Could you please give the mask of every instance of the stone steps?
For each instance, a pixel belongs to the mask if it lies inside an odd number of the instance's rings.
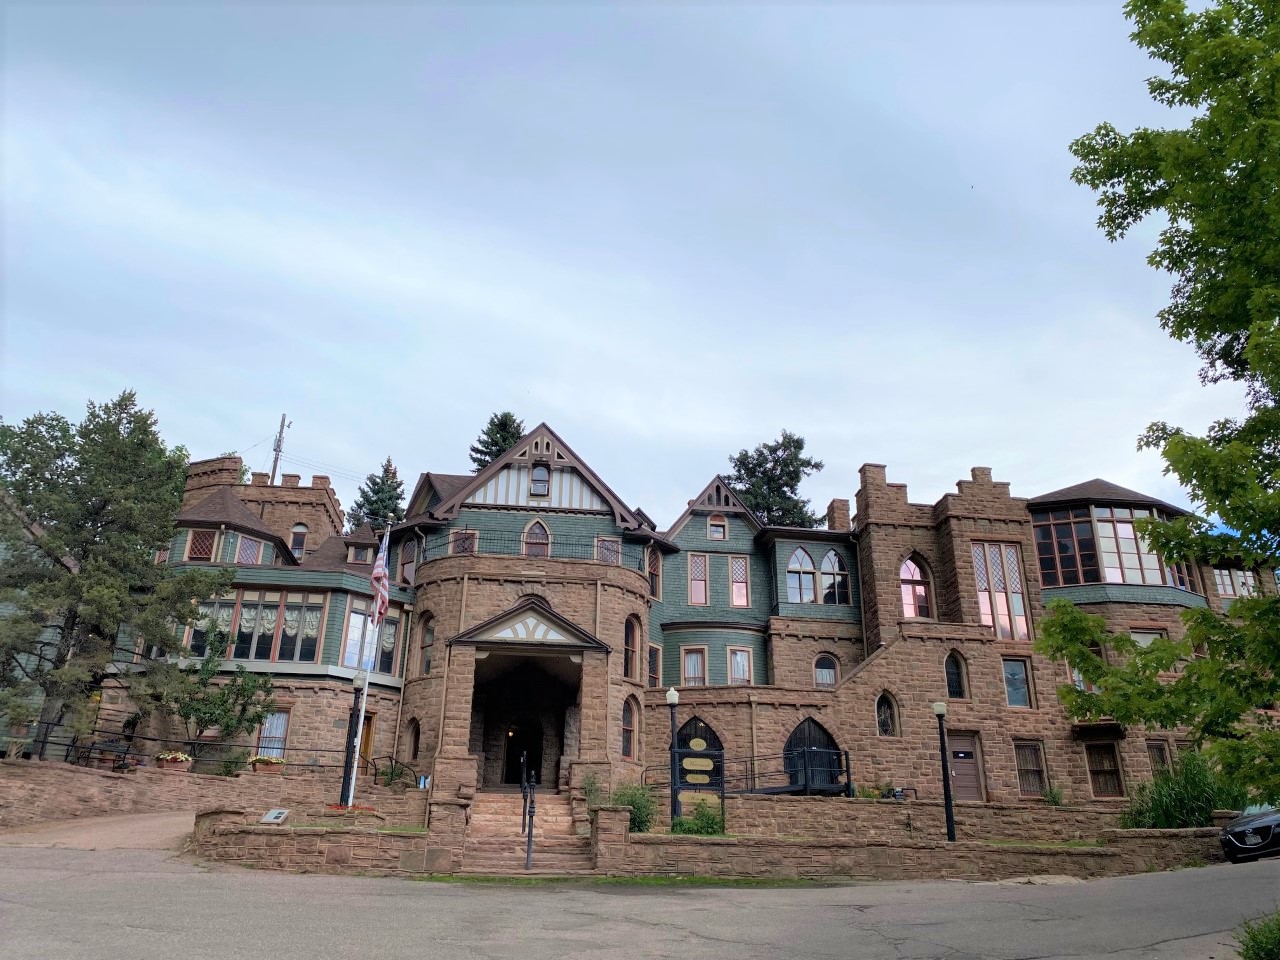
[[[493,875],[524,874],[525,846],[523,838],[469,838],[464,847],[462,859],[464,873]],[[557,875],[591,873],[593,868],[592,853],[589,838],[563,837],[540,839],[535,836],[533,846],[534,872]]]

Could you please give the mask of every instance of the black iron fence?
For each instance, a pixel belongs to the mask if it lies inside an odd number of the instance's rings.
[[[811,747],[786,752],[782,754],[739,758],[727,758],[715,751],[676,750],[676,757],[680,780],[678,786],[681,791],[702,791],[724,795],[741,794],[769,794],[854,796],[854,788],[848,751]],[[647,767],[643,774],[643,782],[652,787],[669,788],[671,765]],[[690,759],[700,760],[695,769],[690,766]]]
[[[423,543],[420,555],[424,562],[451,556],[523,556],[532,559],[564,559],[592,561],[647,572],[644,545],[609,537],[575,537],[555,535],[544,538],[471,529],[455,529],[444,535],[428,539]]]

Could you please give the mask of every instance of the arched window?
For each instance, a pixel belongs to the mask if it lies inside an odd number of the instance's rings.
[[[948,697],[952,699],[968,699],[965,665],[962,656],[956,651],[952,651],[945,660],[945,672]]]
[[[696,715],[681,726],[677,732],[676,743],[677,749],[698,752],[711,752],[716,755],[711,757],[712,763],[711,769],[706,774],[708,782],[697,785],[707,788],[717,788],[723,775],[723,744],[713,728]]]
[[[788,601],[792,603],[815,603],[815,568],[811,556],[802,548],[797,548],[792,554],[788,562],[787,578],[788,592]]]
[[[850,582],[848,570],[842,557],[834,549],[825,554],[821,567],[822,599],[823,604],[842,604],[847,605],[851,603]]]
[[[903,563],[900,569],[901,592],[903,605],[903,616],[907,618],[928,618],[932,616],[932,607],[928,580],[923,564],[914,557],[909,557]]]
[[[838,679],[838,661],[834,656],[827,654],[822,654],[814,661],[814,676],[815,686],[826,689],[834,687]]]
[[[402,581],[412,585],[416,567],[417,545],[415,538],[411,537],[402,542],[400,549],[400,576]]]
[[[638,643],[639,627],[635,617],[627,617],[624,628],[624,676],[631,679],[637,679]]]
[[[408,723],[407,738],[407,744],[408,760],[415,761],[419,758],[420,740],[420,727],[418,722],[415,718],[411,718]]]
[[[840,783],[843,764],[842,755],[834,738],[823,726],[811,717],[798,724],[786,741],[784,748],[784,765],[791,786],[801,786],[808,790],[814,788],[827,788]]]
[[[881,736],[890,737],[900,736],[900,731],[897,705],[892,696],[886,691],[879,696],[876,703],[876,719],[878,732]]]
[[[549,469],[546,465],[538,464],[531,469],[529,493],[530,497],[544,498],[549,495]]]
[[[524,536],[524,555],[531,557],[550,557],[550,535],[548,529],[541,521],[535,520],[526,528]]]
[[[662,556],[657,546],[650,546],[648,560],[649,595],[656,599],[661,599]]]
[[[304,552],[306,540],[309,530],[308,526],[304,523],[298,523],[292,527],[290,548],[295,557],[301,559]]]
[[[635,728],[637,709],[633,698],[628,698],[624,703],[622,713],[622,757],[630,759],[635,757],[636,737]]]
[[[429,611],[424,611],[418,615],[417,624],[418,636],[421,647],[421,676],[428,676],[431,670],[435,631],[433,616]]]

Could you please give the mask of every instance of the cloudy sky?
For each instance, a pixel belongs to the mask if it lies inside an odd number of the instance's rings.
[[[1199,387],[1193,351],[1164,337],[1154,319],[1170,283],[1144,264],[1156,227],[1115,246],[1097,232],[1092,195],[1070,183],[1069,141],[1104,119],[1126,128],[1172,120],[1147,100],[1143,80],[1156,69],[1129,41],[1118,0],[848,3],[396,5],[7,3],[3,28],[3,293],[0,413],[10,422],[42,409],[75,415],[129,387],[158,414],[165,437],[200,458],[235,449],[262,470],[281,412],[289,414],[285,469],[332,474],[345,506],[359,479],[390,454],[410,483],[422,471],[466,472],[466,449],[492,411],[511,408],[530,426],[545,419],[630,502],[666,524],[735,451],[795,430],[827,467],[801,490],[821,510],[832,496],[852,497],[862,462],[883,462],[916,501],[932,501],[981,463],[1025,497],[1097,476],[1186,503],[1154,455],[1135,453],[1135,437],[1155,418],[1196,428],[1242,409],[1235,390]]]

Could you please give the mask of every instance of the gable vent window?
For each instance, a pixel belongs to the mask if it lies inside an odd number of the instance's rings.
[[[727,523],[726,518],[722,515],[717,514],[710,517],[708,521],[708,539],[715,541],[723,541],[727,539]]]
[[[545,498],[549,496],[549,485],[550,469],[545,465],[540,464],[534,466],[531,471],[529,493],[531,497]]]

